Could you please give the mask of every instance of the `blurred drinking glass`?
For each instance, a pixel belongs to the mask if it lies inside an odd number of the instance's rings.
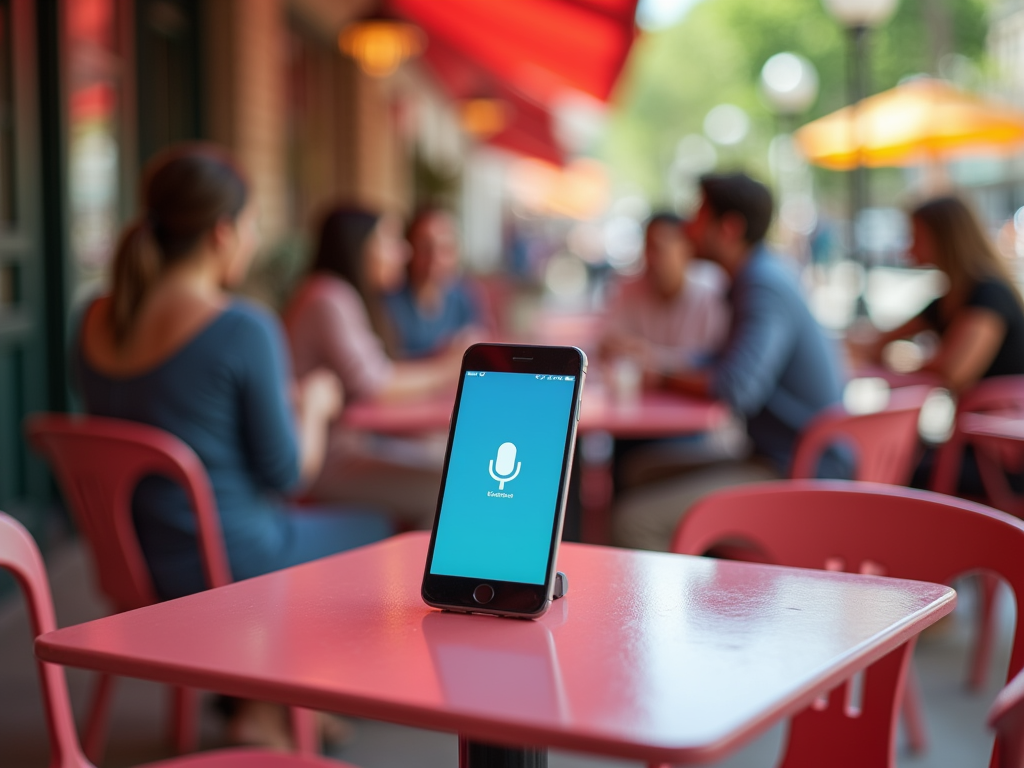
[[[637,361],[631,357],[619,357],[612,362],[611,379],[612,394],[617,405],[631,407],[639,403],[643,374],[641,367]]]

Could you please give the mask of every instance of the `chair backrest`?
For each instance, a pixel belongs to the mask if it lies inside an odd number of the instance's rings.
[[[1009,482],[1008,473],[1020,473],[1024,467],[1024,435],[1016,428],[1023,422],[1018,418],[1009,418],[981,413],[964,413],[958,424],[965,445],[971,445],[974,450],[987,501],[991,506],[1020,518],[1024,518],[1024,495],[1017,493]]]
[[[932,387],[924,385],[892,389],[887,406],[874,413],[850,414],[841,406],[829,409],[814,419],[800,437],[789,476],[794,479],[810,479],[816,477],[817,464],[825,450],[835,445],[845,445],[854,448],[856,461],[854,480],[902,485],[908,483],[912,475],[919,445],[918,422],[921,409]]]
[[[673,540],[672,552],[700,555],[721,542],[741,542],[755,548],[765,561],[780,565],[874,574],[946,584],[962,574],[990,571],[1008,582],[1019,603],[1024,597],[1024,521],[979,504],[931,492],[870,483],[802,480],[747,485],[711,494],[694,505],[679,524]],[[1024,613],[1019,611],[1008,675],[1015,675],[1024,666]],[[876,691],[889,690],[895,698],[900,688],[902,671],[894,667],[885,673],[889,677],[871,681]],[[892,711],[889,735],[895,734],[895,715]]]
[[[956,494],[964,450],[967,441],[960,428],[960,423],[964,414],[997,411],[1024,410],[1024,375],[995,377],[983,380],[961,395],[957,404],[956,418],[951,436],[937,451],[929,485],[931,490],[952,495]]]
[[[57,629],[49,583],[41,556],[32,538],[22,525],[13,518],[0,511],[0,568],[13,574],[25,597],[33,637]],[[77,736],[67,685],[63,670],[60,666],[37,661],[42,687],[43,699],[50,736],[51,768],[92,768],[82,752]]]
[[[62,414],[39,414],[28,417],[26,429],[30,442],[51,464],[68,505],[91,549],[102,590],[121,611],[155,603],[158,598],[135,531],[132,512],[132,497],[140,479],[159,474],[183,486],[197,519],[198,541],[208,586],[213,587],[231,582],[214,496],[204,466],[191,448],[174,436],[148,425],[115,419],[70,416]]]
[[[1024,672],[1017,674],[998,695],[989,711],[988,723],[996,732],[998,748],[998,768],[1024,768]]]

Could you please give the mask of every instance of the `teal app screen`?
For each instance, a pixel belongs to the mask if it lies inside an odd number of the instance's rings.
[[[535,584],[544,584],[573,397],[575,380],[572,376],[468,371],[465,375],[430,570],[431,574]]]

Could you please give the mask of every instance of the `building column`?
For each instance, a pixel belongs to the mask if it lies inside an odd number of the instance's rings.
[[[289,224],[287,185],[285,77],[286,70],[285,43],[287,10],[283,0],[212,0],[204,4],[207,34],[205,43],[208,80],[207,103],[209,137],[230,149],[249,177],[264,239],[271,243],[286,234]]]

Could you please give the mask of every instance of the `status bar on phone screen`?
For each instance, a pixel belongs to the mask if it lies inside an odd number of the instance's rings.
[[[533,374],[536,380],[574,382],[575,380],[575,375],[557,375]],[[487,372],[483,371],[466,371],[466,377],[481,377],[485,376]],[[528,375],[526,374],[513,374],[516,375]]]

